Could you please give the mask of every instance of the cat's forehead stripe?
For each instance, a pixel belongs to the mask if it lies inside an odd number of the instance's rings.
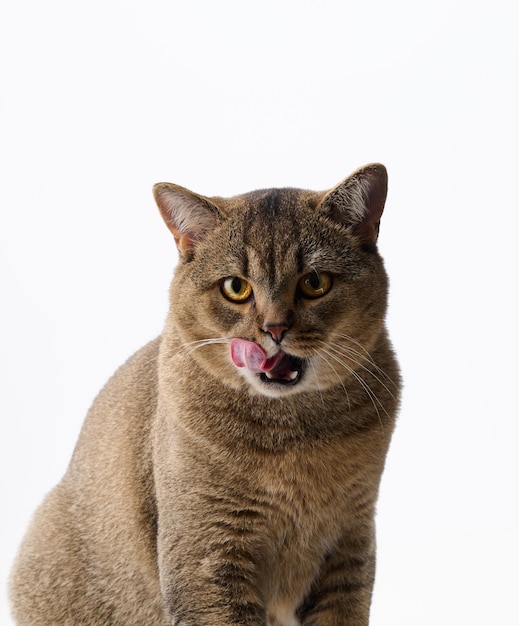
[[[316,198],[303,197],[305,192],[294,188],[282,188],[255,191],[249,194],[247,208],[243,214],[244,219],[241,234],[244,244],[243,266],[244,274],[252,279],[256,276],[268,277],[272,289],[283,283],[288,275],[301,274],[312,269],[318,269],[323,260],[329,257],[329,253],[316,244],[314,230],[316,225],[314,217],[316,207],[310,202]],[[306,231],[308,222],[312,223],[310,231]]]
[[[285,281],[287,276],[299,271],[299,246],[294,243],[285,248],[281,248],[274,245],[272,241],[265,241],[263,248],[249,246],[247,250],[248,264],[248,276],[253,279],[256,277],[267,277],[271,288],[281,284]]]

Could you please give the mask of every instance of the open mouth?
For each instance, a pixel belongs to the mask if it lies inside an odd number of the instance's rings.
[[[270,385],[278,384],[283,385],[295,385],[300,381],[304,371],[304,367],[305,363],[303,359],[291,355],[280,350],[271,357],[267,357],[267,354],[261,346],[255,342],[240,338],[235,338],[231,340],[230,349],[231,358],[236,367],[245,368],[256,374],[263,383]]]
[[[260,373],[259,376],[262,382],[269,384],[277,383],[284,385],[296,385],[300,380],[302,375],[304,363],[302,359],[283,353],[282,356],[277,361],[272,369]]]

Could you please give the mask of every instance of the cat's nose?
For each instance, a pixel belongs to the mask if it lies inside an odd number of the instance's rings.
[[[262,331],[270,334],[275,342],[279,343],[282,339],[285,332],[289,327],[286,322],[281,322],[279,323],[268,323],[263,326]]]

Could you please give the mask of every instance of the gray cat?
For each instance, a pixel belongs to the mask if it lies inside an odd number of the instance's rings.
[[[155,199],[179,249],[179,262],[171,287],[171,307],[162,336],[145,346],[117,371],[97,397],[87,417],[68,470],[37,511],[23,543],[12,574],[10,590],[14,617],[20,626],[104,625],[191,626],[367,626],[375,568],[375,505],[399,398],[399,371],[385,328],[387,278],[376,242],[387,190],[387,173],[381,164],[364,166],[327,193],[284,188],[258,191],[227,199],[203,197],[177,185],[162,183],[154,186]]]

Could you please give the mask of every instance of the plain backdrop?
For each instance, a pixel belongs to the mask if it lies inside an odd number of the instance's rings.
[[[518,625],[519,548],[517,359],[518,341],[517,269],[519,41],[514,3],[446,0],[424,3],[409,0],[350,2],[271,1],[62,1],[6,0],[0,14],[0,250],[1,302],[0,345],[1,581],[0,624],[10,624],[4,583],[32,511],[65,471],[87,408],[110,374],[137,348],[160,333],[167,310],[167,289],[176,259],[173,242],[151,198],[152,184],[166,179],[207,195],[230,195],[261,187],[292,186],[326,190],[362,164],[381,160],[389,170],[390,188],[379,241],[392,282],[388,325],[404,371],[405,389],[399,421],[386,466],[378,512],[378,572],[372,611],[372,626]]]

